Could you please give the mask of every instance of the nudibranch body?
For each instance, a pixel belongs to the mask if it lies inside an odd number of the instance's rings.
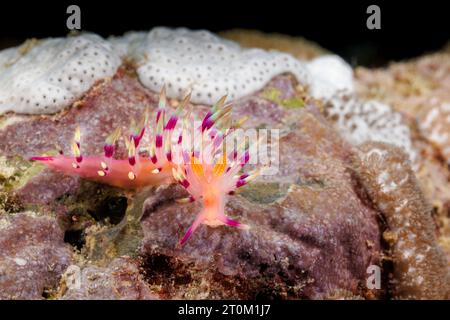
[[[74,157],[62,155],[56,156],[37,156],[30,159],[43,162],[50,168],[62,171],[69,174],[75,174],[85,179],[94,181],[125,189],[134,189],[146,186],[160,185],[173,182],[171,167],[170,162],[160,169],[152,163],[152,161],[146,157],[139,156],[137,168],[134,169],[135,174],[130,167],[128,160],[116,159],[112,159],[107,166],[104,157],[98,156],[83,156],[82,162],[78,163]],[[131,179],[133,173],[136,177]],[[108,172],[106,178],[106,168]]]
[[[228,196],[257,176],[258,172],[240,173],[250,158],[250,152],[243,143],[232,147],[227,153],[225,139],[233,134],[234,128],[221,128],[230,123],[231,104],[225,105],[226,96],[219,100],[204,117],[202,121],[192,121],[191,111],[186,108],[189,101],[189,94],[182,102],[175,112],[169,116],[166,106],[165,88],[161,92],[160,99],[154,122],[150,121],[148,110],[138,126],[133,120],[129,136],[124,136],[128,159],[114,159],[117,144],[121,135],[120,130],[116,130],[106,138],[103,155],[82,155],[81,133],[79,127],[75,130],[71,156],[61,154],[54,156],[37,156],[30,159],[42,162],[50,168],[77,175],[83,178],[125,189],[136,189],[147,186],[155,186],[177,182],[187,190],[189,197],[178,200],[179,204],[202,200],[204,207],[179,243],[183,245],[201,223],[212,226],[225,225],[247,229],[247,226],[226,216],[225,207]],[[141,143],[146,132],[149,136],[150,145],[144,150]]]

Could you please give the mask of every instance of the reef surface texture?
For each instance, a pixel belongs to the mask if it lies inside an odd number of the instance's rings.
[[[375,104],[364,80],[372,70],[361,70],[354,82],[352,69],[338,57],[327,56],[308,62],[283,53],[247,50],[207,32],[195,33],[182,29],[173,33],[164,27],[157,33],[132,33],[120,38],[105,40],[104,46],[92,48],[93,35],[88,35],[86,47],[70,46],[74,64],[78,64],[77,51],[100,54],[111,68],[92,83],[79,82],[63,111],[44,115],[29,115],[18,112],[3,113],[0,122],[0,299],[237,299],[432,298],[445,299],[449,297],[449,249],[445,245],[450,233],[448,225],[449,182],[442,177],[433,185],[432,176],[448,173],[445,136],[450,130],[434,112],[447,113],[445,90],[439,91],[442,102],[427,111],[422,108],[410,112],[386,92]],[[249,230],[201,226],[183,247],[177,248],[177,241],[191,224],[200,208],[198,203],[179,204],[175,200],[186,196],[185,190],[177,185],[166,185],[134,191],[123,190],[65,175],[28,160],[31,156],[56,153],[59,148],[70,155],[70,143],[76,126],[80,124],[83,153],[101,155],[106,136],[119,126],[126,133],[132,119],[141,119],[147,107],[156,109],[158,101],[156,87],[166,80],[159,77],[158,66],[166,66],[174,86],[168,90],[170,107],[175,109],[180,102],[176,74],[181,57],[163,42],[174,38],[187,47],[193,43],[209,52],[208,44],[214,44],[215,50],[222,46],[224,60],[238,54],[241,63],[258,63],[242,72],[237,63],[234,70],[237,78],[251,81],[251,89],[236,89],[232,118],[248,117],[243,128],[272,128],[280,130],[278,174],[259,177],[226,202],[226,214],[250,226]],[[220,66],[209,70],[205,58],[197,57],[182,74],[185,82],[194,77],[212,77],[221,72]],[[219,94],[198,88],[193,112],[203,116],[208,109],[208,101]],[[248,33],[268,48],[282,51],[292,39],[283,39],[279,44],[261,34]],[[24,52],[0,51],[0,63],[26,56],[32,48]],[[324,53],[318,48],[308,45],[303,56],[297,42],[297,58],[309,58]],[[379,267],[381,288],[370,286],[368,281],[373,266]],[[259,66],[279,59],[283,62],[282,68],[272,74]],[[35,83],[47,85],[47,74],[38,68]],[[154,62],[144,52],[163,52]],[[220,89],[227,87],[223,73],[218,79]],[[395,146],[386,143],[390,135],[396,135]],[[121,138],[118,155],[126,156]],[[228,33],[229,37],[245,43],[236,33]],[[264,73],[252,83],[252,73]],[[449,61],[448,57],[437,64],[437,69]],[[375,119],[370,118],[371,108],[376,108]],[[30,113],[41,113],[35,104]],[[50,108],[61,109],[59,101]],[[339,85],[325,80],[338,79]]]

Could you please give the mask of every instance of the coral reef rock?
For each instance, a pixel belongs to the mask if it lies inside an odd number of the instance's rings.
[[[150,292],[151,291],[147,283],[143,280],[143,276],[140,272],[139,268],[139,264],[128,257],[121,257],[113,260],[108,267],[88,266],[80,268],[76,265],[69,266],[63,276],[62,283],[62,295],[61,299],[66,300],[153,300],[159,298]]]
[[[168,297],[185,298],[263,298],[267,299],[284,298],[325,298],[341,290],[360,296],[375,297],[381,292],[371,292],[366,286],[367,267],[373,264],[379,265],[381,255],[380,240],[381,234],[377,220],[377,212],[366,203],[363,195],[358,193],[357,182],[347,168],[352,150],[322,118],[314,106],[298,111],[298,129],[282,137],[280,143],[280,174],[250,185],[249,190],[229,201],[226,212],[251,226],[249,231],[230,230],[225,227],[213,228],[201,227],[181,250],[174,249],[180,234],[191,222],[199,208],[196,203],[181,207],[173,202],[166,202],[145,212],[143,221],[144,241],[141,251],[148,280],[151,284],[160,286],[160,293]],[[260,200],[260,189],[266,189],[264,200]],[[272,202],[266,201],[271,196]]]
[[[392,293],[394,297],[402,299],[450,299],[450,272],[447,261],[436,240],[435,225],[431,215],[431,208],[421,191],[418,183],[405,154],[399,149],[389,145],[380,143],[368,143],[361,146],[361,163],[358,167],[358,172],[364,186],[372,199],[383,213],[388,225],[387,239],[391,247],[394,267],[393,271],[394,275]]]
[[[247,126],[266,126],[283,128],[279,175],[269,176],[250,186],[230,202],[226,213],[232,216],[239,215],[253,227],[250,231],[232,230],[225,228],[200,228],[182,251],[174,249],[183,229],[192,223],[197,204],[179,205],[173,197],[182,197],[182,192],[168,192],[150,208],[145,210],[142,223],[143,239],[127,252],[123,252],[124,244],[119,242],[114,250],[107,241],[99,242],[96,234],[110,228],[110,224],[100,219],[103,203],[123,197],[122,192],[45,169],[38,171],[9,193],[16,195],[23,207],[38,204],[43,211],[56,211],[70,235],[84,235],[85,240],[69,241],[78,247],[81,255],[89,253],[93,245],[108,247],[104,254],[114,256],[114,252],[142,256],[142,274],[155,295],[165,297],[204,298],[244,298],[248,297],[287,298],[323,298],[341,291],[358,296],[376,297],[380,293],[372,292],[365,287],[367,266],[380,263],[380,233],[376,213],[357,192],[354,179],[346,169],[352,150],[336,133],[313,105],[303,102],[304,90],[289,76],[279,76],[270,81],[263,90],[236,101],[233,117],[250,116]],[[120,69],[110,82],[94,88],[73,108],[60,115],[26,119],[9,123],[1,130],[0,151],[8,157],[26,157],[54,150],[55,141],[66,152],[76,124],[82,124],[82,139],[84,151],[91,153],[102,153],[103,139],[116,125],[126,129],[132,117],[138,118],[143,112],[143,105],[157,106],[157,94],[144,88],[137,79]],[[84,289],[80,291],[67,291],[67,296],[86,297]],[[103,266],[98,268],[110,268],[108,260],[100,259]],[[26,141],[11,138],[18,135],[30,137]],[[195,106],[194,112],[205,112],[203,106]],[[137,290],[127,295],[114,298],[138,296]],[[106,282],[114,281],[107,277]]]
[[[63,241],[64,234],[54,217],[39,215],[33,212],[28,211],[14,214],[0,214],[0,221],[0,270],[0,299],[41,299],[50,297],[57,288],[62,274],[70,263],[72,255],[72,248]]]
[[[358,69],[356,73],[341,59],[309,47],[294,55],[314,60],[302,61],[287,53],[247,48],[241,38],[242,46],[205,31],[157,28],[149,32],[135,32],[105,40],[95,35],[87,34],[61,39],[31,40],[20,47],[0,51],[0,292],[1,299],[157,299],[306,298],[310,299],[341,298],[446,298],[448,261],[439,248],[441,244],[450,259],[450,173],[448,167],[448,52],[377,70]],[[159,90],[166,83],[169,108],[175,109],[186,92],[192,89],[192,112],[204,116],[210,104],[226,93],[233,102],[232,120],[247,119],[242,128],[279,129],[279,156],[276,174],[259,177],[227,201],[226,214],[250,226],[249,230],[201,225],[183,248],[176,245],[199,211],[200,203],[179,204],[176,200],[188,195],[179,185],[167,185],[135,191],[118,189],[46,169],[41,164],[29,161],[31,156],[52,155],[60,151],[70,155],[74,129],[80,125],[82,154],[102,155],[105,138],[118,127],[127,134],[132,119],[140,120],[148,109],[157,109]],[[374,289],[366,284],[373,266],[381,267],[381,289]],[[285,38],[278,44],[261,37],[263,47],[282,50],[291,39]],[[116,157],[126,158],[123,137],[118,140]],[[377,158],[376,146],[386,157]],[[380,142],[392,142],[401,150]],[[141,144],[149,145],[145,134]]]

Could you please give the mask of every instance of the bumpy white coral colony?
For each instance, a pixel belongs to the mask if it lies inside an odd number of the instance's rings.
[[[399,115],[388,106],[375,102],[364,102],[354,98],[352,70],[343,60],[335,56],[320,57],[309,62],[300,61],[288,54],[275,51],[242,48],[236,43],[221,38],[207,31],[192,31],[184,28],[172,29],[159,27],[148,32],[132,32],[123,36],[105,40],[93,33],[74,37],[41,40],[28,48],[20,47],[0,51],[0,115],[9,111],[28,114],[48,114],[57,112],[69,106],[83,95],[98,81],[113,76],[124,58],[135,62],[140,82],[149,89],[158,92],[165,83],[168,97],[181,98],[191,91],[191,102],[210,105],[226,93],[231,101],[261,90],[271,78],[279,74],[288,72],[294,75],[298,81],[308,86],[313,97],[326,101],[329,114],[337,121],[337,127],[351,142],[358,144],[370,140],[389,142],[404,148],[413,160],[415,156],[411,143],[409,128],[403,124]]]
[[[164,28],[155,28],[146,35],[139,33],[129,33],[125,38],[118,41],[123,49],[124,44],[128,49],[126,54],[134,58],[138,66],[137,71],[141,83],[152,90],[157,91],[161,88],[161,83],[165,83],[167,87],[167,94],[172,97],[182,98],[187,90],[192,91],[192,102],[197,103],[211,104],[219,99],[225,91],[230,99],[235,99],[254,92],[260,89],[273,77],[284,72],[290,72],[300,79],[305,80],[307,75],[303,64],[290,55],[279,52],[270,52],[258,49],[242,49],[238,44],[218,37],[207,31],[192,31],[182,28],[175,30]]]
[[[122,61],[113,52],[111,44],[96,35],[87,34],[82,36],[63,39],[47,39],[41,41],[27,50],[26,45],[20,48],[7,50],[0,53],[1,70],[0,77],[0,113],[11,111],[19,113],[30,113],[35,114],[54,113],[68,106],[92,87],[95,82],[104,78],[113,76]]]

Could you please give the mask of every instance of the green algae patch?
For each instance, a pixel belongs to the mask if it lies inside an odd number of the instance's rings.
[[[25,185],[26,185],[29,180],[40,173],[45,168],[41,165],[25,160],[19,156],[11,159],[1,156],[0,159],[0,212],[15,213],[24,209],[23,205],[15,195],[13,191],[19,189]]]
[[[23,187],[30,179],[40,173],[45,167],[33,162],[28,161],[18,157],[11,159],[6,159],[6,157],[0,157],[0,190],[9,191]]]
[[[287,109],[296,109],[301,108],[305,106],[305,103],[303,99],[299,97],[294,96],[286,99],[282,99],[281,97],[282,93],[279,89],[273,88],[272,87],[266,89],[261,93],[261,97],[265,99],[275,103],[282,106]]]
[[[282,198],[288,193],[289,185],[276,182],[254,182],[254,183],[244,186],[239,194],[250,201],[262,204],[268,204],[273,203]]]
[[[302,177],[298,179],[297,178],[296,184],[297,186],[302,187],[315,187],[321,189],[325,188],[328,186],[327,185],[323,179],[317,177],[313,177],[307,178]]]

